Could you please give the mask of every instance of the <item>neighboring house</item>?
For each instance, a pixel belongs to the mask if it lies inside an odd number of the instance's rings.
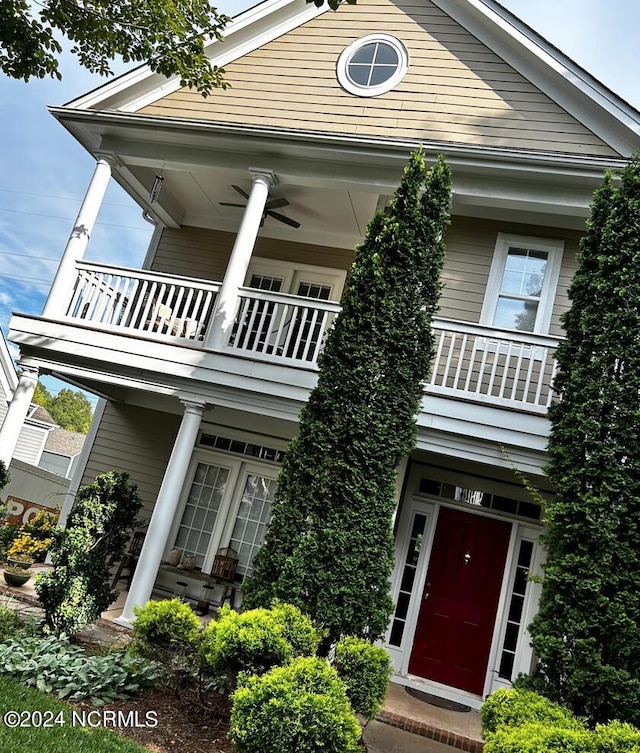
[[[71,479],[75,473],[86,436],[85,434],[64,429],[56,425],[49,433],[38,464],[42,468]]]
[[[45,408],[31,402],[23,422],[13,455],[12,460],[18,460],[30,465],[40,467],[67,478],[71,479],[79,458],[86,435],[61,429]],[[18,385],[18,376],[3,335],[0,331],[0,425],[2,425],[8,406]]]
[[[51,509],[61,507],[68,491],[71,477],[79,458],[85,436],[61,429],[43,407],[30,403],[9,465],[10,481],[0,492],[0,499],[8,505],[9,514],[20,517],[33,515],[41,506]],[[3,423],[8,408],[18,385],[18,377],[4,337],[0,331],[0,427]]]
[[[17,443],[13,454],[13,458],[32,465],[38,465],[50,431],[56,426],[55,422],[44,408],[35,404],[31,403],[24,421],[21,427]],[[4,420],[8,405],[11,401],[18,384],[18,376],[3,335],[0,332],[0,425]]]
[[[177,576],[160,563],[174,547],[195,555],[197,567],[208,572],[220,547],[239,551],[238,576],[246,576],[265,533],[283,451],[296,430],[297,415],[314,385],[324,335],[336,316],[354,253],[376,208],[385,206],[414,147],[421,142],[431,161],[446,153],[454,178],[441,307],[435,326],[438,350],[417,423],[417,448],[399,469],[395,567],[391,586],[396,609],[385,640],[399,681],[478,706],[484,695],[530,668],[533,655],[524,629],[535,612],[540,586],[526,576],[541,569],[541,510],[513,471],[514,466],[544,493],[551,493],[543,473],[554,357],[591,195],[607,168],[620,168],[640,143],[640,114],[492,0],[362,0],[335,13],[295,0],[267,0],[236,18],[223,42],[210,45],[212,63],[223,66],[232,88],[203,97],[140,68],[51,112],[99,162],[42,316],[14,315],[9,338],[21,349],[23,393],[10,406],[16,421],[25,414],[38,371],[55,374],[102,396],[74,487],[111,468],[128,471],[145,501],[149,528],[122,619],[131,620],[133,604],[145,602],[154,587],[170,589]],[[84,251],[109,178],[113,176],[158,224],[142,270],[85,261]],[[0,435],[0,452],[12,454],[12,423]],[[198,577],[185,573],[191,594],[198,596]]]

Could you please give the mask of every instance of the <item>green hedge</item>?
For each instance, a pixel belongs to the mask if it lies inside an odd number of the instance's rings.
[[[517,726],[501,726],[496,731],[489,735],[484,747],[484,753],[595,753],[597,749],[593,734],[586,729],[574,729],[550,726],[540,722],[528,722]]]
[[[158,651],[174,651],[189,647],[195,647],[198,641],[200,624],[197,616],[188,604],[176,598],[171,600],[149,601],[142,607],[134,607],[134,612],[136,619],[133,625],[133,646],[134,650],[152,658],[157,657]]]
[[[585,725],[566,709],[532,691],[524,690],[516,690],[498,689],[486,700],[481,709],[481,716],[483,731],[485,738],[494,733],[502,726],[516,727],[531,722],[538,722],[549,726],[580,731],[585,729]]]
[[[594,731],[588,729],[584,722],[562,707],[532,691],[500,689],[490,696],[481,709],[483,732],[486,741],[484,753],[640,753],[640,729],[614,720],[606,725],[597,725]]]
[[[389,655],[385,649],[379,646],[375,646],[367,640],[356,637],[345,637],[337,643],[334,666],[341,680],[345,683],[348,696],[354,710],[368,719],[372,718],[381,707],[385,697],[391,672],[391,664]]]
[[[640,753],[640,730],[630,724],[614,721],[606,725],[597,725],[595,731],[596,750],[600,753]]]
[[[238,613],[224,606],[220,611],[218,620],[210,622],[203,632],[201,653],[205,667],[212,672],[226,672],[233,678],[241,672],[262,673],[274,666],[282,664],[292,658],[292,647],[283,635],[282,626],[274,617],[270,610],[259,608],[242,613]]]

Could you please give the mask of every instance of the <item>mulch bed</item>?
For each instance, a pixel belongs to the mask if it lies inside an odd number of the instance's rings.
[[[146,747],[155,753],[231,753],[233,749],[227,737],[229,706],[228,698],[220,697],[216,707],[205,708],[193,701],[179,699],[172,690],[150,689],[128,699],[107,704],[100,708],[100,712],[107,710],[121,711],[125,715],[135,711],[133,718],[138,720],[138,726],[121,727],[116,731]],[[90,703],[75,704],[86,711],[95,709]],[[157,726],[145,726],[145,719],[157,719]],[[148,717],[148,712],[154,712]]]

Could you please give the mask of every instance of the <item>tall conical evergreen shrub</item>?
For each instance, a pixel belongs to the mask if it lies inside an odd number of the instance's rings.
[[[563,319],[567,337],[556,353],[560,369],[554,385],[561,399],[552,406],[548,474],[558,493],[548,505],[546,543],[548,555],[539,613],[530,628],[534,647],[540,661],[536,679],[542,692],[596,723],[614,718],[640,724],[640,163],[635,158],[623,172],[621,184],[617,188],[609,175],[595,194],[587,230],[580,246],[579,268],[570,286],[571,307]]]
[[[256,558],[253,577],[245,584],[245,606],[268,606],[274,597],[291,602],[328,629],[330,640],[346,634],[375,638],[385,631],[392,607],[387,585],[392,566],[392,516],[395,504],[395,480],[398,464],[415,444],[415,419],[422,395],[422,382],[428,377],[434,348],[431,324],[441,289],[440,275],[444,256],[443,235],[449,220],[450,172],[442,159],[428,172],[422,151],[414,153],[387,213],[378,213],[370,223],[364,242],[357,249],[341,313],[327,339],[322,358],[318,382],[300,416],[299,434],[287,448],[267,538]]]

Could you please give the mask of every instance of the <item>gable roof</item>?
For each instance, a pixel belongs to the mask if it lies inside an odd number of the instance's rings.
[[[359,0],[356,6],[343,6],[338,14],[324,13],[227,65],[228,91],[217,90],[205,100],[194,90],[182,88],[139,110],[140,114],[327,132],[392,139],[408,139],[447,146],[456,144],[541,152],[616,157],[621,155],[565,110],[430,0]],[[407,49],[410,62],[407,73],[392,90],[374,97],[355,96],[342,88],[336,75],[336,62],[344,49],[370,34],[391,35]]]
[[[388,0],[398,12],[414,19],[440,13],[441,18],[449,18],[499,58],[502,64],[515,72],[517,85],[521,78],[540,92],[556,106],[555,118],[562,112],[577,121],[579,141],[590,131],[597,137],[582,151],[628,157],[640,142],[640,114],[494,0]],[[356,6],[341,6],[337,13],[306,4],[303,0],[267,0],[256,7],[240,15],[227,29],[225,42],[213,42],[207,49],[213,64],[229,68],[241,66],[243,58],[266,48],[285,35],[317,23],[341,28],[345,33],[350,18],[364,18],[383,4],[377,0],[360,0]],[[170,97],[180,89],[178,79],[164,80],[144,66],[68,104],[68,108],[83,110],[105,109],[131,113],[141,112],[151,104]],[[181,118],[202,117],[202,113],[183,113]],[[212,95],[217,103],[224,94],[219,92]],[[569,135],[575,125],[566,121]],[[207,119],[215,120],[215,107]],[[598,152],[597,140],[604,143]],[[327,132],[321,126],[319,132]]]

